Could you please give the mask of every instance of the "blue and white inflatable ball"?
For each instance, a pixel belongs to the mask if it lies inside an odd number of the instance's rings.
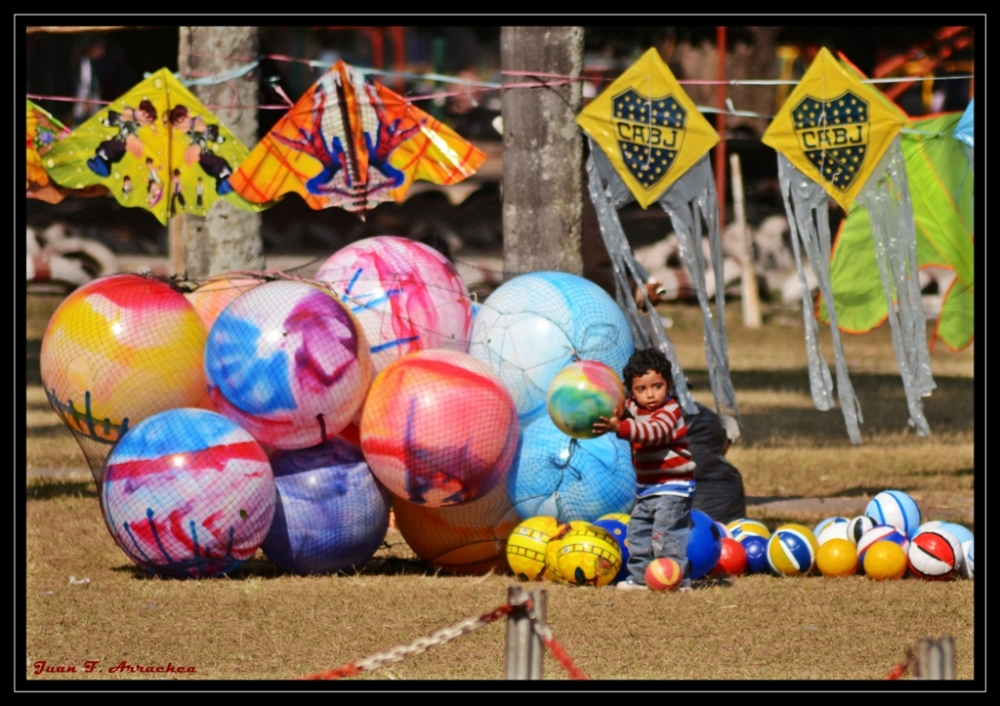
[[[321,444],[307,449],[279,451],[271,460],[277,487],[277,505],[270,531],[260,548],[281,571],[303,575],[332,573],[362,566],[368,562],[381,545],[388,531],[391,495],[372,475],[360,448],[341,438],[335,437]]]
[[[592,439],[576,439],[559,430],[547,414],[538,418],[522,431],[518,451],[507,477],[507,488],[514,507],[522,519],[543,515],[555,517],[560,523],[576,520],[591,522],[608,513],[629,513],[634,503],[636,487],[629,443],[609,433]]]
[[[917,504],[908,494],[899,490],[885,490],[874,496],[867,506],[864,514],[875,520],[877,524],[890,525],[905,534],[907,538],[912,538],[917,532],[921,524],[921,513]]]
[[[484,301],[476,314],[471,333],[469,353],[487,364],[503,380],[514,400],[522,426],[546,414],[546,397],[549,385],[557,373],[576,358],[600,361],[620,374],[634,349],[633,339],[626,318],[614,299],[596,284],[580,276],[559,272],[537,272],[518,276],[503,284]]]

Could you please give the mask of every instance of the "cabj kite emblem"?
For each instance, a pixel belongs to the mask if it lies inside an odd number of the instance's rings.
[[[840,191],[846,191],[861,172],[869,142],[870,124],[868,103],[847,90],[841,97],[825,101],[807,96],[790,112],[799,147],[828,183]]]
[[[650,189],[666,176],[683,144],[687,115],[685,109],[670,95],[659,98],[647,98],[630,88],[613,99],[613,119],[622,160],[629,171],[646,190]]]

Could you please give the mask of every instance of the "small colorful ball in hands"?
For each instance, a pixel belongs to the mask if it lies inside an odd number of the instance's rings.
[[[873,580],[895,580],[900,579],[905,575],[907,568],[907,552],[898,544],[891,541],[877,541],[869,547],[864,556],[863,565],[866,575]]]
[[[728,576],[733,577],[743,575],[747,569],[748,559],[746,551],[738,541],[729,537],[722,537],[722,549],[719,560],[715,568],[709,574],[713,576],[724,577]]]
[[[747,569],[749,573],[755,574],[770,573],[767,548],[769,539],[753,534],[747,534],[739,540],[747,555]]]
[[[959,575],[964,557],[960,542],[950,531],[941,528],[921,532],[914,537],[907,551],[907,559],[909,567],[916,576],[929,580],[949,580]]]
[[[544,575],[546,550],[549,541],[556,533],[560,526],[555,517],[547,516],[536,516],[524,520],[516,526],[507,540],[506,551],[509,566],[516,577],[523,581],[540,580]]]
[[[199,409],[175,409],[158,413],[136,424],[113,449],[106,463],[102,488],[102,508],[106,524],[117,544],[138,565],[155,574],[178,578],[220,575],[235,570],[255,553],[269,532],[276,508],[276,486],[270,463],[262,447],[246,430],[219,414]]]
[[[653,591],[672,591],[678,588],[683,580],[683,572],[679,564],[671,558],[656,558],[648,565],[645,572],[645,579],[647,587]]]
[[[603,418],[622,417],[625,400],[625,389],[616,372],[602,362],[590,360],[581,360],[570,363],[556,374],[549,386],[546,401],[547,411],[559,430],[575,438],[587,439],[606,432],[594,432],[594,424]]]
[[[887,490],[876,494],[868,504],[864,514],[872,518],[878,524],[893,526],[908,537],[915,535],[921,523],[921,513],[917,504],[913,498],[901,490]]]
[[[859,568],[857,548],[854,544],[845,538],[835,537],[822,543],[816,557],[816,565],[821,574],[826,577],[842,577],[856,574]]]

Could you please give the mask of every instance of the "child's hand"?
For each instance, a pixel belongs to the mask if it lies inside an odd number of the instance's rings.
[[[620,428],[620,419],[616,416],[609,418],[601,416],[593,426],[593,431],[597,434],[601,434],[610,431],[617,433]]]

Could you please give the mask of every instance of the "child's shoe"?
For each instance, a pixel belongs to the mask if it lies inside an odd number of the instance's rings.
[[[647,586],[634,581],[632,577],[628,577],[626,580],[622,581],[617,584],[617,589],[620,590],[643,591],[648,590]]]

